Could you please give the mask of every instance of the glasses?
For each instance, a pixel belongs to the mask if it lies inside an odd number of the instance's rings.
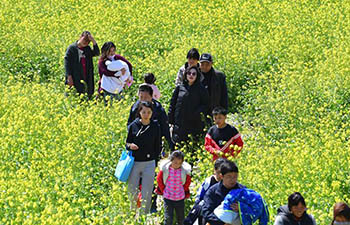
[[[191,72],[187,72],[187,75],[192,76],[196,76],[198,74],[196,72],[192,72],[191,74]]]

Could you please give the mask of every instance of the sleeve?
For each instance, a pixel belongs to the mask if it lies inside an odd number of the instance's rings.
[[[316,222],[314,216],[310,214],[311,220],[312,218],[312,222],[313,224],[311,225],[316,225]]]
[[[187,174],[186,176],[186,180],[184,186],[185,196],[186,200],[188,198],[190,198],[190,188],[191,180],[191,176]]]
[[[170,102],[168,114],[169,118],[169,124],[174,124],[175,120],[175,109],[177,101],[179,90],[179,86],[177,86],[174,91]]]
[[[203,201],[204,196],[206,191],[204,187],[206,182],[205,180],[197,191],[197,193],[195,199],[195,204],[198,204],[202,199]]]
[[[161,151],[161,133],[159,125],[156,123],[154,123],[156,127],[156,129],[154,141],[154,146],[156,159],[159,159]]]
[[[207,223],[210,223],[210,225],[224,225],[224,224],[219,218],[218,219],[214,213],[215,208],[216,208],[213,203],[215,203],[215,196],[213,188],[210,188],[207,192],[204,197],[204,203],[202,209],[202,215]]]
[[[161,94],[157,86],[155,85],[152,86],[153,90],[153,98],[157,100],[159,100],[161,96]]]
[[[97,42],[94,46],[93,44],[92,56],[94,57],[95,56],[99,56],[100,54],[100,50],[97,44]]]
[[[165,188],[165,185],[163,179],[163,172],[161,169],[158,174],[156,179],[157,181],[157,189],[156,187],[155,193],[159,195],[163,195],[163,192]]]
[[[209,130],[205,137],[205,149],[210,153],[214,155],[216,155],[215,152],[216,150],[220,150],[219,149],[217,145],[213,139],[211,137],[210,132],[209,134],[210,130],[209,128]]]
[[[182,84],[183,84],[183,82],[184,70],[181,68],[183,67],[181,67],[178,72],[177,75],[175,83],[176,86],[178,86]]]
[[[105,64],[105,60],[99,60],[98,64],[98,68],[100,77],[102,77],[102,75],[108,76],[111,77],[115,76],[115,72],[111,71],[108,70],[106,65]]]
[[[134,139],[132,133],[132,126],[128,126],[128,132],[126,142],[127,143],[134,143]],[[126,143],[126,147],[127,150],[131,150],[127,145]]]
[[[134,110],[135,106],[136,103],[137,105],[137,102],[133,104],[130,110],[129,117],[127,123],[128,126],[135,120],[136,116],[136,110]]]
[[[174,145],[172,141],[170,136],[169,123],[168,117],[164,109],[159,102],[155,100],[158,105],[157,109],[159,110],[159,116],[158,121],[160,125],[161,133],[161,137],[164,136],[167,141],[169,146],[172,151],[174,147]]]
[[[73,69],[72,62],[73,52],[71,47],[69,46],[66,51],[64,59],[65,73],[67,79],[68,75],[72,75],[73,77]]]
[[[282,216],[281,215],[277,215],[275,220],[274,225],[284,225]]]
[[[220,105],[226,109],[227,111],[228,109],[228,92],[227,88],[226,79],[225,75],[223,73],[223,78],[221,92]]]
[[[126,59],[122,56],[120,55],[115,55],[115,59],[118,60],[122,60],[123,61],[128,65],[130,74],[132,77],[132,64]]]

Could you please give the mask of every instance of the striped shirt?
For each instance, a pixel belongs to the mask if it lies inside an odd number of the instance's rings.
[[[165,188],[163,193],[163,197],[166,199],[172,200],[175,201],[181,200],[185,198],[185,194],[181,178],[181,168],[177,169],[173,169],[172,167],[169,167],[169,175],[165,185]]]

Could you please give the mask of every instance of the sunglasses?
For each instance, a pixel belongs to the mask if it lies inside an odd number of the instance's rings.
[[[196,72],[192,72],[191,74],[191,72],[187,72],[187,75],[192,76],[196,76],[198,74]]]

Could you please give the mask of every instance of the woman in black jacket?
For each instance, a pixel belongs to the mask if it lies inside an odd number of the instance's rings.
[[[172,136],[174,142],[177,143],[184,141],[188,139],[188,135],[196,136],[204,133],[205,121],[205,117],[208,112],[208,102],[209,98],[207,90],[202,85],[200,82],[200,78],[201,74],[197,66],[193,66],[186,69],[185,74],[186,75],[183,84],[176,87],[174,91],[172,96],[168,114],[169,118],[169,124],[173,125],[173,129]]]
[[[134,165],[129,176],[128,183],[128,190],[132,209],[136,209],[136,204],[138,193],[139,182],[142,178],[142,188],[141,192],[142,198],[142,209],[145,214],[150,212],[152,192],[154,185],[154,178],[156,162],[160,154],[161,134],[159,124],[151,119],[153,112],[153,107],[151,102],[145,102],[143,101],[139,103],[138,110],[139,119],[138,117],[128,126],[128,134],[126,142],[127,149],[132,151],[132,155],[134,156]]]

